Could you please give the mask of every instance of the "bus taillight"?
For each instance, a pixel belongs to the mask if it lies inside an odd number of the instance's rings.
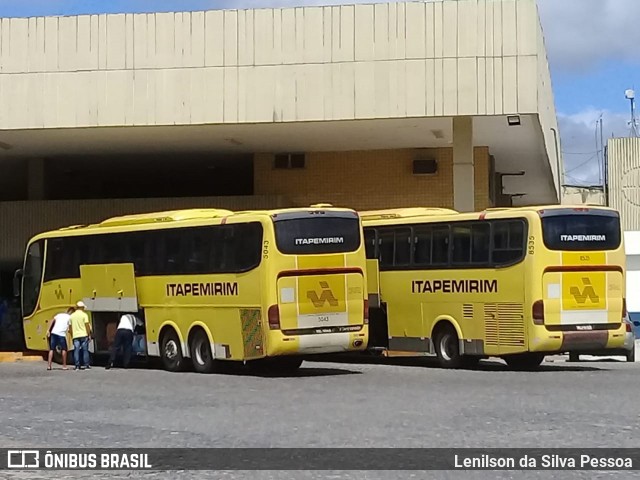
[[[280,329],[280,322],[279,309],[278,305],[271,305],[268,310],[268,318],[269,328],[272,330],[276,330]]]
[[[369,322],[369,303],[368,299],[364,299],[364,324],[368,324]]]
[[[544,325],[544,304],[543,300],[538,300],[533,303],[532,310],[533,323],[537,325]]]

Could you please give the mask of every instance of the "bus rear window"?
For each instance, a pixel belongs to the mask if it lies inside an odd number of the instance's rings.
[[[298,216],[294,218],[283,215],[274,219],[276,243],[279,251],[285,254],[322,254],[351,252],[357,250],[361,244],[360,233],[360,224],[357,215],[342,214],[339,216],[334,215],[321,215],[302,217]]]
[[[612,250],[618,248],[621,242],[620,222],[618,215],[576,214],[554,215],[542,218],[542,224],[544,243],[550,250],[581,251]]]

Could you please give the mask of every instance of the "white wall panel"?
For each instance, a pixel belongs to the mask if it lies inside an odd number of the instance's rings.
[[[414,2],[406,5],[406,37],[407,41],[406,48],[406,59],[422,59],[426,58],[426,45],[427,41],[426,18],[426,4],[421,2]]]
[[[226,122],[258,122],[396,117],[519,113],[541,113],[549,124],[555,124],[549,73],[534,0],[446,0],[442,1],[272,9],[11,19],[0,20],[0,78],[2,106],[0,129],[73,126],[196,124]]]

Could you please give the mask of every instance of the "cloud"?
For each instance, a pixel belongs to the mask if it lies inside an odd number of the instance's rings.
[[[636,0],[538,0],[540,14],[551,64],[557,70],[588,70],[607,60],[616,60],[640,64],[640,1]]]
[[[600,140],[600,135],[596,133],[596,124],[601,115],[603,120],[603,133],[605,146],[608,138],[614,136],[618,137],[629,135],[629,115],[605,110],[600,110],[590,107],[582,111],[574,114],[558,114],[559,125],[561,136],[565,173],[565,184],[584,185],[597,185],[602,183]]]

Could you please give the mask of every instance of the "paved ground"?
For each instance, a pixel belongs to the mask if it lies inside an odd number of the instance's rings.
[[[449,371],[430,367],[427,361],[395,361],[384,364],[364,363],[355,364],[306,362],[297,374],[287,377],[264,377],[248,375],[201,375],[193,373],[173,374],[151,368],[130,370],[46,371],[43,363],[0,364],[0,448],[13,447],[343,447],[638,447],[640,442],[640,363],[593,362],[545,364],[540,372],[513,373],[498,363],[488,363],[476,370]],[[349,473],[293,472],[214,473],[196,472],[177,475],[145,473],[144,478],[490,478],[555,478],[558,473],[434,472],[430,473],[392,472]],[[630,478],[629,473],[563,472],[561,478]],[[54,478],[50,475],[13,473],[10,478]],[[86,478],[97,476],[87,471]]]

